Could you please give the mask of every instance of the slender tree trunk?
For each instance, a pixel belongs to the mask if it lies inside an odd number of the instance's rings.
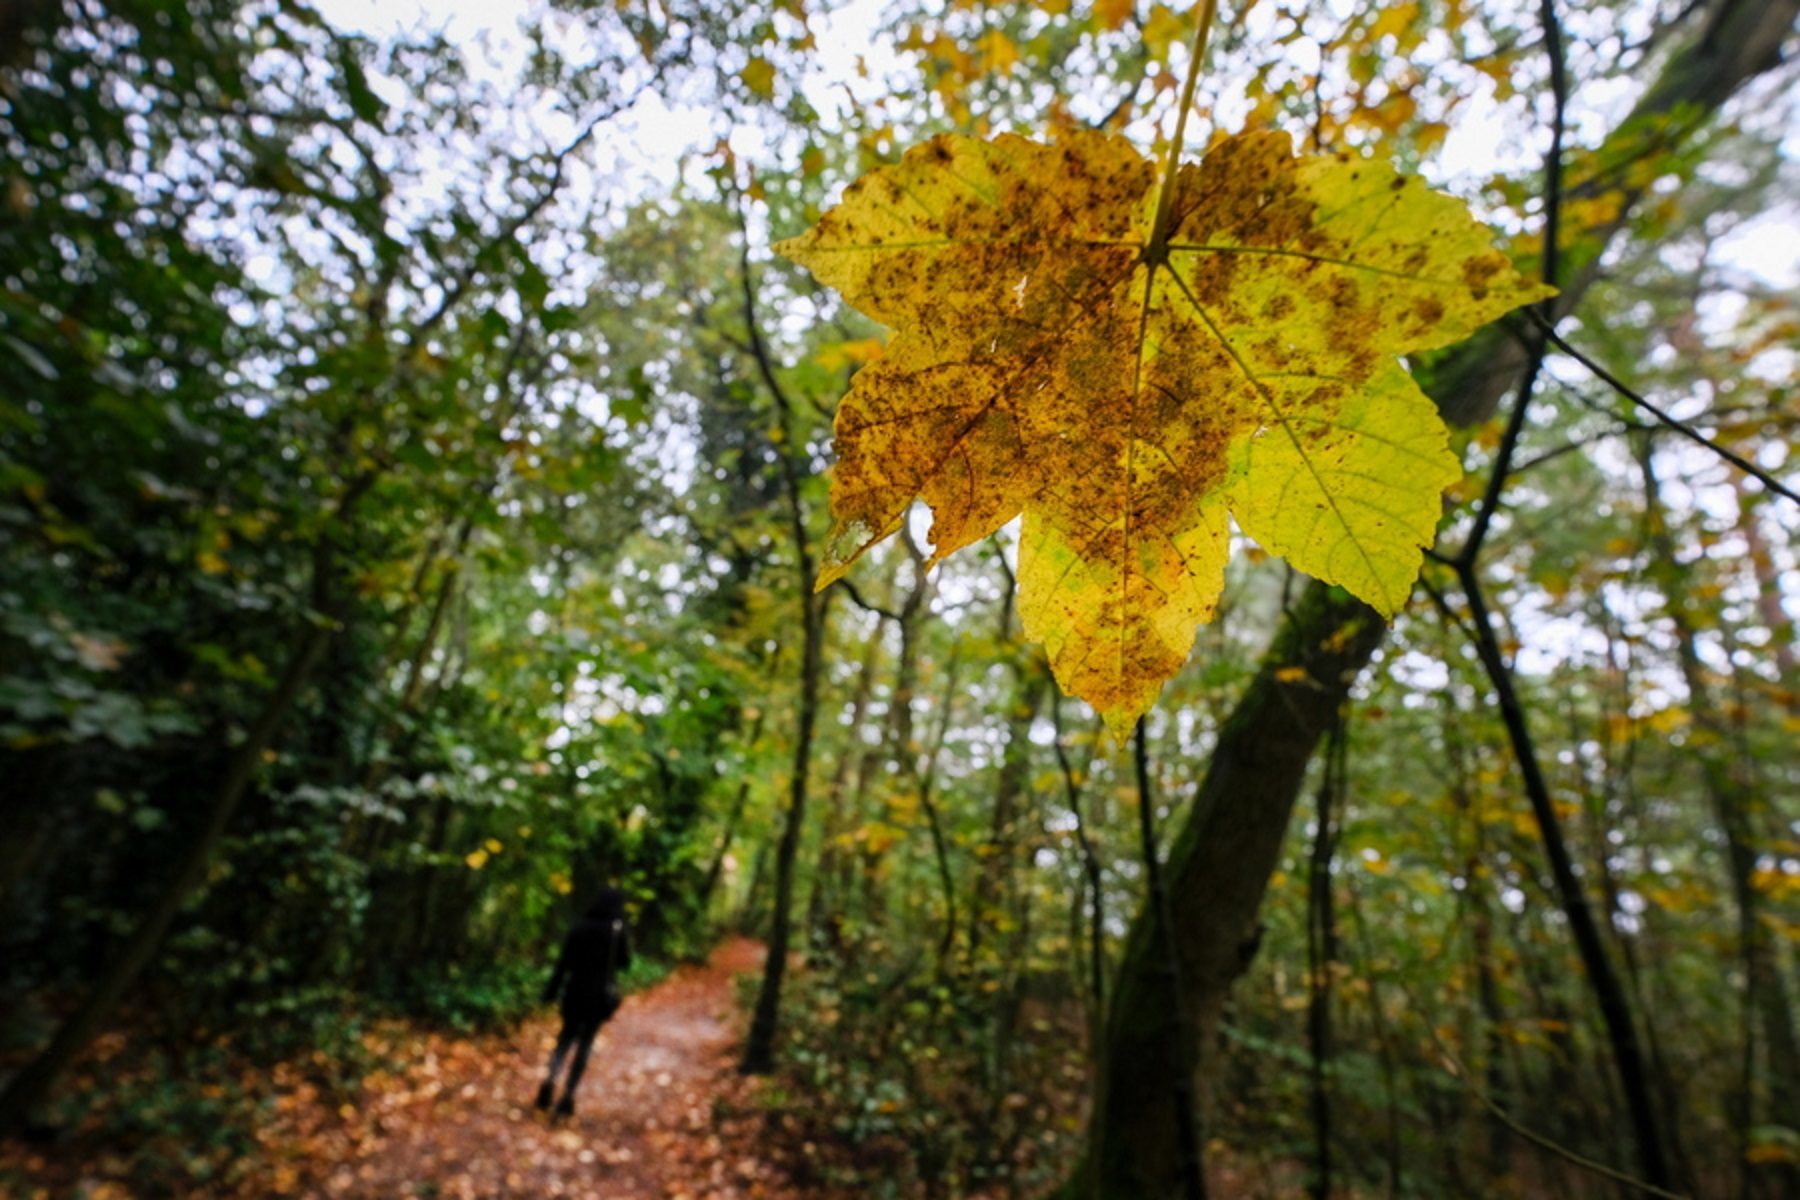
[[[770,886],[768,877],[770,849],[766,842],[760,842],[751,863],[750,878],[742,908],[739,913],[738,928],[744,932],[765,935],[767,931],[761,924],[760,917],[764,904],[764,895]]]
[[[1473,781],[1467,751],[1457,725],[1463,715],[1452,705],[1443,712],[1442,735],[1451,778],[1450,797],[1455,814],[1468,826],[1467,845],[1463,855],[1462,874],[1465,885],[1460,897],[1467,917],[1485,1057],[1484,1086],[1495,1107],[1504,1110],[1508,1102],[1505,1067],[1504,1011],[1500,1001],[1492,924],[1492,888],[1487,861],[1485,828],[1473,805]],[[1486,1177],[1501,1180],[1511,1173],[1511,1134],[1496,1112],[1486,1113]]]
[[[1747,559],[1756,582],[1756,606],[1760,621],[1770,635],[1769,652],[1777,668],[1782,707],[1789,716],[1800,716],[1800,659],[1796,652],[1800,645],[1794,621],[1784,606],[1781,573],[1776,569],[1771,549],[1764,533],[1759,512],[1761,495],[1749,492],[1742,475],[1734,475],[1732,479],[1737,495],[1740,517],[1739,528],[1746,542]]]
[[[1491,918],[1487,905],[1487,888],[1469,875],[1473,914],[1471,936],[1477,980],[1477,996],[1485,1027],[1483,1036],[1486,1059],[1484,1081],[1489,1097],[1503,1109],[1507,1102],[1503,1035],[1504,1014],[1500,1001],[1495,968]],[[1486,1118],[1486,1145],[1487,1171],[1490,1178],[1503,1179],[1511,1174],[1511,1136],[1506,1124],[1490,1111]]]
[[[820,939],[835,951],[842,948],[844,906],[848,903],[847,889],[840,887],[845,849],[839,844],[848,827],[847,793],[853,766],[863,759],[861,735],[881,646],[880,636],[868,638],[851,698],[848,728],[851,734],[836,764],[824,798],[824,808],[818,853],[813,871],[806,920],[809,938]]]
[[[780,1010],[780,995],[790,946],[795,867],[804,824],[813,737],[815,732],[822,659],[824,615],[822,598],[810,592],[811,563],[805,565],[806,589],[803,599],[803,645],[801,689],[787,806],[784,812],[782,834],[776,850],[775,879],[767,959],[741,1066],[745,1073],[765,1073],[773,1069]]]
[[[909,747],[905,758],[911,767],[920,805],[926,816],[945,910],[944,926],[939,945],[937,967],[940,973],[949,972],[958,931],[958,915],[954,875],[950,860],[949,840],[935,795],[936,766],[947,736],[957,682],[958,657],[953,652],[931,744],[926,752],[926,764],[921,775],[918,767],[919,755]]]
[[[1334,966],[1337,956],[1337,935],[1334,909],[1332,870],[1336,839],[1335,808],[1344,775],[1343,762],[1345,732],[1341,718],[1331,731],[1331,744],[1316,795],[1315,830],[1309,861],[1307,950],[1309,986],[1308,1029],[1311,1056],[1310,1085],[1315,1144],[1315,1167],[1309,1190],[1315,1200],[1329,1200],[1332,1188],[1332,1117],[1328,1073],[1332,1052],[1331,1010]]]
[[[1091,1043],[1090,1055],[1098,1065],[1103,1049],[1103,1019],[1105,1011],[1105,913],[1104,866],[1089,831],[1081,782],[1067,752],[1059,691],[1050,690],[1055,740],[1054,746],[1066,802],[1075,821],[1075,832],[1086,886],[1088,918],[1086,930]]]
[[[1557,899],[1568,923],[1604,1023],[1637,1146],[1637,1153],[1646,1183],[1667,1190],[1673,1184],[1657,1119],[1651,1086],[1631,1005],[1613,964],[1574,865],[1529,730],[1526,714],[1514,687],[1510,667],[1505,661],[1482,590],[1471,567],[1459,571],[1470,608],[1477,652],[1493,686],[1554,883]]]
[[[1006,736],[1001,765],[996,778],[988,831],[982,844],[971,897],[967,957],[973,965],[981,948],[983,934],[1004,911],[1003,891],[1015,868],[1022,801],[1028,798],[1031,757],[1030,731],[1048,687],[1048,677],[1035,663],[1021,663],[1006,713]]]
[[[1107,1069],[1105,1027],[1106,1000],[1105,907],[1104,868],[1089,831],[1081,781],[1067,752],[1060,691],[1050,688],[1055,752],[1064,788],[1065,801],[1075,821],[1075,830],[1085,882],[1087,969],[1087,1018],[1089,1081],[1090,1095],[1098,1097],[1106,1093]],[[1089,1177],[1083,1200],[1098,1195],[1099,1180],[1097,1174]],[[1079,890],[1072,918],[1079,930],[1081,899]],[[1104,1134],[1103,1128],[1092,1131],[1096,1138]],[[1080,942],[1079,934],[1071,940]]]
[[[720,880],[734,840],[736,829],[749,795],[750,783],[748,778],[740,784],[727,816],[718,846],[703,878],[696,907],[699,913],[705,914]]]
[[[802,629],[799,700],[788,798],[775,863],[775,883],[767,959],[740,1069],[748,1074],[772,1071],[780,1014],[780,997],[789,951],[795,871],[804,825],[821,678],[827,598],[814,591],[815,568],[802,493],[804,476],[800,459],[805,443],[793,406],[779,380],[760,330],[754,279],[749,258],[748,231],[743,232],[740,265],[745,322],[756,366],[780,414],[782,434],[778,454],[795,565]]]
[[[898,536],[912,563],[913,577],[899,613],[892,614],[899,631],[900,642],[896,663],[894,692],[889,711],[889,736],[900,774],[912,787],[926,819],[944,912],[936,965],[940,973],[948,972],[959,929],[959,914],[947,832],[934,794],[936,766],[946,734],[955,692],[958,657],[953,653],[938,717],[938,725],[929,748],[919,746],[914,730],[913,705],[917,688],[919,623],[934,585],[926,571],[927,558],[904,526]]]
[[[1372,970],[1374,958],[1370,948],[1367,926],[1353,891],[1348,893],[1347,911],[1358,936],[1359,950],[1368,982],[1368,1007],[1372,1025],[1375,1031],[1385,1102],[1386,1117],[1384,1135],[1388,1197],[1400,1196],[1404,1179],[1405,1159],[1402,1151],[1401,1118],[1395,1061],[1398,1056],[1394,1043],[1395,1037],[1385,1012],[1381,977]]]
[[[473,530],[473,519],[465,518],[458,532],[455,547],[443,566],[442,575],[426,627],[406,665],[405,681],[394,715],[396,719],[401,715],[413,711],[419,700],[426,666],[436,648],[445,620],[462,578],[462,558]]]
[[[446,867],[439,859],[447,846],[453,805],[450,795],[442,794],[436,799],[426,844],[426,857],[418,876],[414,909],[414,927],[411,940],[413,949],[407,960],[413,962],[430,961],[435,948],[433,936],[438,908],[438,897]]]
[[[722,830],[719,844],[703,878],[695,906],[695,913],[704,917],[722,875],[750,790],[750,783],[747,777],[737,791]],[[766,710],[759,708],[743,745],[752,752],[760,740]]]

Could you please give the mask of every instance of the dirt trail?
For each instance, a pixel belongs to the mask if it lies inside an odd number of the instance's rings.
[[[596,1041],[573,1118],[553,1123],[531,1105],[557,1031],[553,1018],[534,1019],[508,1040],[476,1043],[442,1040],[428,1044],[421,1062],[369,1087],[367,1104],[339,1130],[316,1129],[306,1160],[277,1166],[276,1190],[290,1194],[331,1197],[558,1198],[565,1200],[735,1200],[748,1197],[785,1198],[798,1195],[755,1150],[755,1117],[748,1115],[750,1083],[735,1074],[736,1022],[731,979],[761,967],[763,948],[736,938],[717,947],[706,966],[684,966],[650,991],[629,997]]]

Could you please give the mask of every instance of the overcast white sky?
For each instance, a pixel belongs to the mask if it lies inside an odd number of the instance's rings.
[[[379,36],[418,26],[444,30],[459,41],[486,37],[491,50],[503,61],[519,51],[518,22],[537,7],[533,0],[315,0],[316,8],[337,26]],[[845,88],[864,89],[879,85],[856,75],[856,57],[871,52],[871,34],[886,0],[847,0],[830,14],[812,18],[818,41],[816,78],[806,81],[808,98],[824,112],[842,102]],[[647,177],[671,184],[682,158],[709,147],[720,134],[709,111],[694,108],[672,109],[650,96],[620,129],[634,133],[631,156]],[[1799,205],[1738,228],[1719,247],[1721,255],[1747,274],[1777,289],[1800,289],[1800,209]],[[1459,109],[1450,135],[1431,172],[1441,179],[1486,176],[1502,166],[1503,148],[1516,150],[1494,106],[1473,98]],[[1800,158],[1800,131],[1796,131],[1789,155]],[[738,151],[754,153],[754,149],[733,141]]]
[[[314,0],[316,9],[337,27],[379,37],[410,29],[442,30],[454,40],[469,43],[483,38],[490,56],[503,68],[518,65],[524,44],[517,32],[521,21],[541,7],[535,0]],[[891,54],[875,54],[871,36],[886,0],[844,0],[829,13],[811,16],[810,23],[818,42],[813,76],[802,83],[806,96],[820,112],[831,112],[845,101],[846,90],[867,95],[880,84],[856,71],[858,56],[868,56],[875,76],[897,61]],[[695,107],[671,108],[653,93],[640,100],[634,111],[615,125],[611,141],[622,135],[631,143],[629,154],[644,175],[668,185],[673,182],[681,161],[695,152],[710,149],[723,133],[729,134],[738,153],[755,156],[752,131],[717,129],[712,111]]]

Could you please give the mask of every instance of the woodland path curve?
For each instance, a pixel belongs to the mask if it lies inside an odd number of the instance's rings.
[[[573,1118],[553,1122],[531,1105],[557,1031],[554,1017],[533,1018],[508,1039],[434,1042],[419,1062],[396,1073],[391,1086],[375,1091],[358,1129],[338,1143],[343,1155],[314,1151],[311,1162],[292,1164],[280,1190],[288,1194],[356,1198],[419,1196],[463,1200],[529,1196],[573,1200],[780,1200],[799,1195],[757,1150],[759,1121],[746,1097],[752,1084],[735,1073],[738,1038],[733,978],[760,969],[763,946],[735,937],[716,947],[706,964],[683,965],[650,990],[629,997],[596,1041]]]

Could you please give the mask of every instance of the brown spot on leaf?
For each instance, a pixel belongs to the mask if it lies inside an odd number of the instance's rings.
[[[1462,277],[1464,282],[1472,288],[1482,287],[1495,276],[1504,270],[1509,269],[1509,264],[1503,256],[1496,254],[1488,254],[1469,258],[1462,264]]]

